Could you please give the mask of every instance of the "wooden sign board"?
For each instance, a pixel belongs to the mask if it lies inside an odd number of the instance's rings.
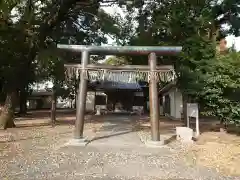
[[[194,118],[198,117],[199,112],[198,111],[198,104],[196,103],[188,103],[187,106],[187,113],[188,117],[196,117]]]

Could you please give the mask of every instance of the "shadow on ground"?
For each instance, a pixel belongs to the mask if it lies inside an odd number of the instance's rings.
[[[75,125],[76,116],[75,115],[76,113],[74,109],[62,109],[57,111],[57,116],[56,114],[57,119],[55,123],[56,124],[52,124],[50,117],[50,111],[48,110],[34,111],[30,111],[26,116],[16,117],[15,120],[17,128],[32,127],[50,126]],[[140,122],[138,128],[144,131],[150,131],[150,118],[147,116],[142,116],[130,115],[126,113],[115,113],[104,115],[98,116],[87,113],[85,117],[85,124],[92,123],[90,124],[95,124],[108,122],[112,122],[115,116],[120,122],[120,118],[122,124],[126,123],[127,124],[132,120]],[[175,132],[175,128],[178,126],[184,126],[184,123],[180,120],[171,120],[165,117],[160,117],[160,133],[171,133]],[[200,119],[200,133],[209,132],[219,132],[222,127],[218,120],[214,119],[204,119]],[[240,128],[233,125],[229,125],[226,131],[232,134],[240,135]],[[195,129],[195,121],[193,118],[190,122],[190,127]],[[110,126],[106,128],[111,128]],[[122,119],[119,117],[123,117]]]

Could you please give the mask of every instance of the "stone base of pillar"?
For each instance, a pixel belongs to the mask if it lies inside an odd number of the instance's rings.
[[[96,114],[94,115],[101,115],[101,107],[97,105],[96,108]]]
[[[86,138],[82,138],[80,139],[72,139],[68,141],[65,145],[66,146],[86,146],[88,144],[88,140]]]
[[[97,111],[95,115],[101,115],[100,109],[99,111],[97,108]]]
[[[148,147],[157,148],[164,147],[165,143],[166,144],[164,140],[156,141],[148,140],[150,141],[148,141],[144,144]]]

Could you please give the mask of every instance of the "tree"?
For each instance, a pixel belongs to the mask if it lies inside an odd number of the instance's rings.
[[[112,56],[110,57],[107,59],[106,58],[105,64],[118,66],[121,65],[125,65],[129,64],[127,61],[127,59],[123,57]]]
[[[5,105],[3,108],[0,119],[0,127],[14,126],[12,118],[14,109],[14,99],[16,96],[15,92],[17,88],[21,88],[24,82],[32,76],[28,77],[23,76],[22,82],[17,78],[25,74],[25,72],[31,73],[31,63],[24,59],[29,57],[29,49],[32,45],[32,40],[29,36],[29,28],[28,23],[32,20],[31,16],[32,12],[29,8],[30,4],[26,2],[25,12],[20,12],[24,9],[19,1],[1,1],[1,13],[2,19],[1,28],[1,40],[0,44],[1,58],[1,68],[0,73],[2,78],[1,81],[3,91],[6,92],[6,98]],[[13,17],[12,12],[15,9],[20,11],[19,16],[20,20],[18,22],[14,22],[16,17]],[[27,67],[24,73],[23,69],[24,67]],[[26,18],[29,17],[29,19]]]
[[[14,105],[14,98],[19,90],[21,92],[26,90],[29,84],[36,80],[35,73],[34,73],[37,66],[36,58],[40,51],[56,43],[63,42],[70,39],[69,43],[75,43],[80,42],[88,44],[96,43],[100,44],[106,40],[106,39],[102,30],[107,31],[103,28],[104,24],[99,23],[91,14],[97,15],[98,13],[103,14],[102,12],[98,12],[101,3],[109,3],[109,1],[102,0],[88,2],[81,0],[46,1],[46,0],[39,1],[33,0],[23,0],[25,1],[15,0],[7,1],[3,0],[0,4],[1,20],[1,37],[0,41],[1,63],[0,61],[1,68],[0,70],[1,84],[3,91],[6,92],[6,99],[4,107],[0,117],[0,128],[14,127],[13,117]],[[58,37],[64,33],[63,39]],[[22,81],[19,81],[18,77],[23,77]],[[70,32],[68,27],[74,27]],[[76,29],[81,29],[81,31],[76,31]],[[76,38],[72,38],[77,34]],[[76,1],[79,4],[76,6]]]
[[[239,104],[240,98],[240,74],[239,70],[240,66],[240,54],[235,52],[224,55],[219,55],[215,59],[211,61],[211,66],[209,66],[209,71],[203,76],[202,81],[204,86],[200,92],[200,102],[204,102],[205,114],[218,117],[225,125],[233,123],[239,125],[240,123],[240,108]]]
[[[202,97],[201,93],[205,84],[205,74],[210,72],[210,63],[215,60],[216,53],[215,52],[218,39],[220,36],[224,36],[229,33],[233,33],[235,35],[239,35],[239,23],[240,2],[235,0],[226,0],[222,1],[206,0],[202,1],[194,0],[170,1],[166,0],[162,1],[141,1],[143,4],[139,6],[133,4],[131,9],[135,9],[137,15],[133,17],[137,23],[136,33],[130,38],[129,45],[179,45],[183,46],[183,53],[177,57],[159,57],[160,64],[174,64],[178,82],[177,84],[183,93],[185,116],[186,120],[186,102],[188,101],[187,97],[190,96],[198,101]],[[146,57],[141,56],[132,57],[130,62],[133,64],[147,64]],[[230,28],[226,30],[221,27],[225,24],[229,24]],[[130,16],[133,10],[129,11]],[[207,104],[209,99],[205,99]]]

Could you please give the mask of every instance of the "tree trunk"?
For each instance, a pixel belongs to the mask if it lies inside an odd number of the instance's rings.
[[[188,96],[185,94],[183,94],[182,98],[183,96],[183,121],[185,126],[187,126],[187,110]]]
[[[51,120],[52,126],[55,126],[56,120],[56,92],[54,87],[52,90],[52,99],[51,114]]]
[[[220,132],[226,132],[227,130],[227,125],[226,121],[223,120],[225,119],[220,119]]]
[[[148,104],[147,106],[147,101],[149,101],[149,90],[145,88],[143,88],[143,94],[144,98],[143,96],[144,100],[143,106],[144,112],[144,114],[148,114],[149,113]]]
[[[73,109],[73,106],[74,100],[71,99],[70,102],[70,108]]]
[[[24,91],[20,91],[19,101],[19,105],[20,109],[19,114],[21,114],[25,115],[27,112],[27,93]]]
[[[11,128],[15,127],[14,120],[13,122],[14,116],[14,97],[15,93],[13,92],[9,93],[7,93],[7,95],[4,106],[3,106],[0,117],[0,129],[4,129]]]

